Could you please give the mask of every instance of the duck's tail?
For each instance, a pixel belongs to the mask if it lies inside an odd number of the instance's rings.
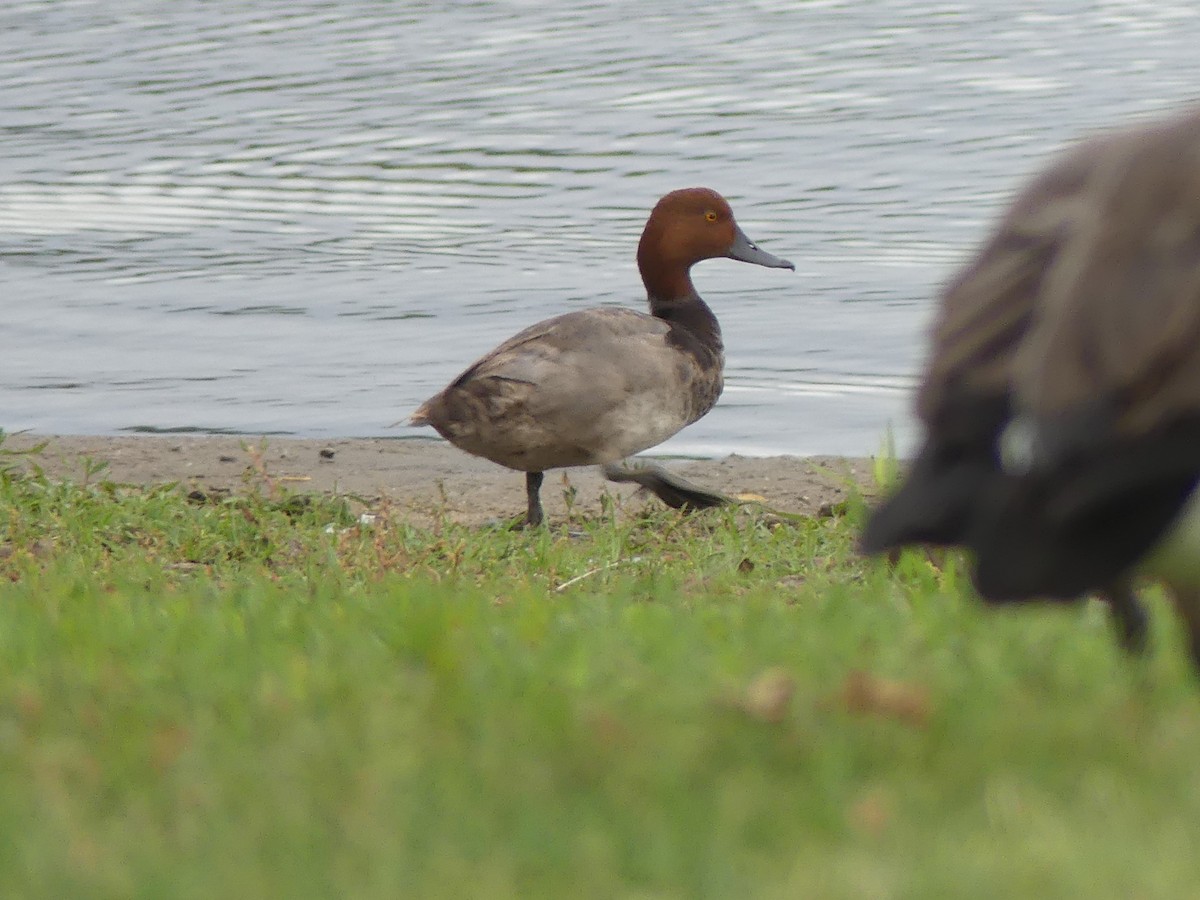
[[[406,418],[393,423],[390,427],[396,427],[401,425],[416,426],[424,426],[433,424],[433,417],[434,413],[433,404],[435,398],[425,402]]]

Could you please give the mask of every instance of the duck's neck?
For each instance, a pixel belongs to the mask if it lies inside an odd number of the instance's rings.
[[[689,294],[671,299],[664,299],[651,292],[648,296],[649,307],[652,314],[674,326],[686,330],[708,349],[719,352],[723,350],[723,344],[719,324],[713,312],[692,288]]]
[[[661,249],[652,239],[651,228],[649,224],[638,247],[638,267],[647,292],[650,311],[653,315],[689,332],[704,345],[716,351],[722,350],[721,332],[716,317],[698,294],[690,278],[690,266],[678,264],[667,265],[661,264]]]

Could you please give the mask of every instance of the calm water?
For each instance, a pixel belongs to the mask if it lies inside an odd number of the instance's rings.
[[[1200,97],[1200,8],[1189,2],[994,3],[830,2],[655,3],[504,2],[414,3],[295,0],[287,5],[263,2],[8,0],[0,19],[0,428],[72,433],[189,429],[324,436],[414,434],[389,427],[491,345],[544,316],[597,304],[643,304],[633,253],[649,206],[668,189],[705,183],[728,196],[745,230],[768,250],[797,262],[796,274],[719,260],[700,264],[693,277],[723,322],[729,359],[726,394],[714,412],[665,446],[673,453],[874,452],[889,421],[904,445],[913,439],[907,400],[936,289],[973,245],[1012,187],[1069,139]]]

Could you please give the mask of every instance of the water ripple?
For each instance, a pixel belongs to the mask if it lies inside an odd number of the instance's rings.
[[[643,303],[632,254],[648,208],[666,189],[706,182],[728,194],[749,234],[799,265],[795,276],[715,261],[696,268],[695,279],[721,317],[729,351],[729,392],[715,412],[666,447],[672,451],[871,452],[889,420],[911,437],[908,403],[933,297],[1017,182],[1064,143],[1092,130],[1192,99],[1200,12],[1188,2],[997,4],[760,0],[745,4],[500,2],[400,5],[375,0],[195,3],[17,0],[0,8],[0,317],[6,332],[0,426],[58,431],[213,428],[310,434],[376,434],[493,343],[538,318],[595,303]]]

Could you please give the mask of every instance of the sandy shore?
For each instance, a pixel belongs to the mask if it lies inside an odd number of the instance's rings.
[[[4,450],[26,450],[43,442],[47,445],[35,456],[10,457],[7,462],[19,466],[39,465],[52,478],[84,479],[90,465],[104,464],[103,473],[91,477],[138,485],[177,482],[191,490],[212,492],[244,490],[248,484],[271,482],[293,491],[339,492],[355,495],[371,507],[385,501],[421,520],[442,512],[464,523],[476,523],[524,511],[524,476],[461,452],[437,439],[341,439],[327,440],[214,436],[45,436],[18,434],[5,437]],[[776,509],[809,514],[845,498],[850,483],[869,486],[872,467],[869,459],[775,457],[750,458],[733,455],[720,460],[660,460],[667,468],[698,484],[734,496],[760,498]],[[598,514],[602,490],[622,496],[622,508],[638,508],[642,501],[635,487],[607,484],[593,468],[548,472],[542,498],[551,523],[566,515],[565,486],[575,487],[575,510]]]

